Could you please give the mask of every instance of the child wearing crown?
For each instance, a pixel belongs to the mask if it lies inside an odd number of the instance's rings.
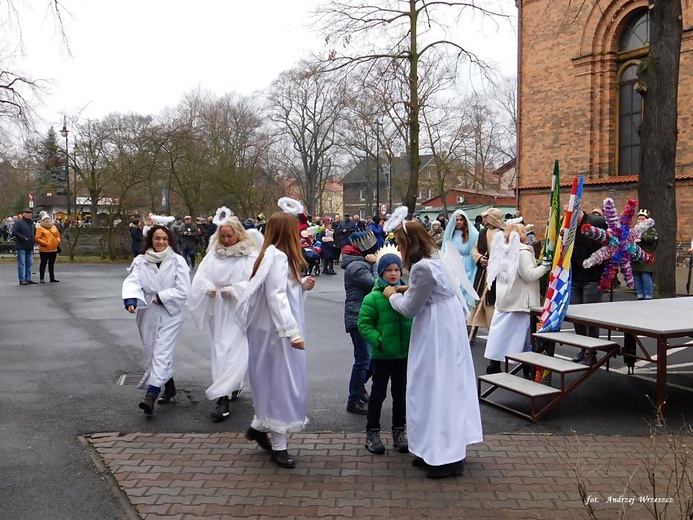
[[[366,447],[371,453],[382,454],[386,451],[380,436],[380,420],[382,405],[387,395],[388,381],[391,381],[392,406],[392,435],[394,448],[401,453],[408,453],[408,443],[406,433],[406,391],[408,350],[412,324],[412,320],[396,312],[382,292],[388,286],[405,286],[401,280],[402,270],[402,261],[396,247],[390,245],[381,249],[377,255],[377,267],[378,277],[371,292],[364,299],[358,315],[358,330],[371,348],[372,387],[367,412],[367,429]]]

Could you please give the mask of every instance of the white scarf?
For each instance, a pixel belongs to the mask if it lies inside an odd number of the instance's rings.
[[[255,248],[248,240],[239,240],[236,244],[226,247],[219,242],[216,243],[213,250],[216,257],[222,259],[229,257],[234,257],[247,256],[253,252]]]
[[[167,245],[167,248],[160,252],[155,252],[153,248],[149,248],[145,253],[145,260],[150,263],[158,264],[162,263],[167,260],[173,255],[173,251],[171,247]]]

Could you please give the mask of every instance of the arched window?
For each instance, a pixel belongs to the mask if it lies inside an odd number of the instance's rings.
[[[618,175],[632,175],[640,173],[640,130],[643,106],[642,98],[635,88],[637,80],[636,71],[641,58],[647,55],[649,43],[649,14],[647,9],[640,9],[633,14],[621,33],[618,47],[617,80],[619,94],[617,98],[617,171]]]

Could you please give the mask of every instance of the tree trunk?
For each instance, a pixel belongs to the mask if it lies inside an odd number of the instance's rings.
[[[410,143],[409,152],[410,174],[405,200],[407,206],[410,214],[414,213],[416,205],[418,193],[419,172],[421,163],[419,151],[419,132],[420,128],[419,117],[418,76],[418,62],[419,58],[417,44],[417,32],[418,14],[416,10],[416,0],[410,0],[410,48],[409,61],[410,65],[409,78],[409,88],[410,92],[409,109],[409,125]]]
[[[677,225],[675,182],[675,167],[677,136],[677,99],[682,28],[682,13],[680,0],[650,0],[650,47],[648,56],[642,61],[638,69],[639,89],[644,101],[643,121],[641,132],[641,167],[638,186],[639,206],[650,210],[659,234],[659,243],[656,253],[655,279],[660,297],[673,297],[676,293],[675,264]]]

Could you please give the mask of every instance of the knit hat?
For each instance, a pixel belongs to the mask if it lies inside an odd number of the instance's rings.
[[[377,239],[372,231],[365,231],[361,232],[352,232],[350,238],[351,244],[358,248],[362,253],[369,251],[377,246]]]
[[[39,220],[42,221],[46,218],[50,218],[50,215],[45,211],[41,211],[39,215]]]
[[[401,270],[403,266],[400,253],[395,246],[389,244],[379,249],[376,255],[378,276],[382,276],[388,266],[394,263],[398,265]]]
[[[386,270],[391,264],[397,264],[401,271],[402,267],[402,262],[401,258],[397,255],[390,253],[382,256],[378,262],[377,270],[378,274],[381,278],[383,274]]]

